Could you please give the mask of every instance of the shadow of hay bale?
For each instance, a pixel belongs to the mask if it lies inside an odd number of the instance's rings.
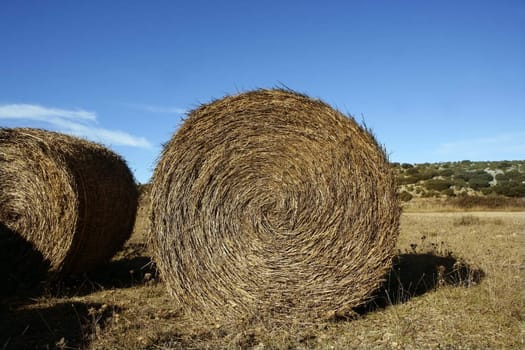
[[[477,267],[470,265],[451,255],[442,256],[431,253],[407,253],[397,255],[394,259],[394,263],[392,268],[386,277],[384,284],[377,290],[373,299],[368,303],[353,310],[359,314],[363,314],[392,305],[404,303],[413,298],[435,290],[440,287],[446,286],[469,287],[477,285],[485,276],[484,271]]]
[[[107,264],[93,271],[79,275],[71,275],[55,284],[50,286],[48,291],[53,295],[66,296],[81,296],[86,295],[103,290],[127,288],[143,285],[151,285],[158,281],[157,271],[155,265],[148,256],[137,256],[133,257],[127,257],[111,261]]]
[[[89,278],[101,285],[104,289],[111,288],[126,288],[147,283],[148,281],[152,281],[156,275],[156,268],[150,257],[144,256],[139,256],[131,258],[123,258],[109,263],[105,268],[101,268],[88,274]]]
[[[0,284],[0,296],[7,296],[15,294],[19,296],[23,294],[27,296],[37,294],[37,290],[40,285],[39,282],[47,278],[47,272],[49,265],[49,261],[45,260],[42,254],[35,249],[33,245],[18,234],[8,228],[0,221],[0,274],[2,281]]]
[[[48,307],[24,306],[6,311],[0,311],[0,349],[80,349],[87,348],[93,338],[112,318],[116,313],[120,312],[119,308],[110,305],[95,303],[83,303],[76,302],[58,304]]]
[[[91,270],[108,261],[129,237],[135,220],[138,192],[131,172],[122,158],[103,146],[78,138],[45,130],[25,128],[0,128],[0,222],[32,244],[49,263],[49,271],[54,277]]]

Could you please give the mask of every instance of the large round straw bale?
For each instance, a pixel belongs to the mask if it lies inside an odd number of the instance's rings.
[[[400,211],[393,177],[385,154],[372,135],[354,121],[321,101],[287,90],[258,90],[224,98],[194,110],[165,148],[155,170],[152,185],[152,244],[157,265],[171,293],[185,311],[209,320],[229,320],[269,316],[273,319],[309,319],[344,314],[369,299],[389,269],[397,236]]]
[[[49,272],[54,275],[88,271],[109,260],[130,235],[134,223],[138,194],[132,174],[123,160],[103,146],[78,138],[44,130],[24,128],[0,128],[0,223],[31,244],[49,264]]]

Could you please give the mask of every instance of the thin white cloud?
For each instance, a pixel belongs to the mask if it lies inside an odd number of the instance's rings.
[[[151,148],[152,146],[146,138],[142,137],[136,137],[122,131],[93,127],[79,123],[59,118],[52,118],[47,120],[52,124],[76,136],[83,137],[109,144],[146,148]]]
[[[76,119],[96,121],[96,114],[92,112],[81,110],[67,110],[55,108],[48,108],[37,105],[23,104],[10,104],[8,105],[0,105],[0,117],[3,119],[28,119],[45,121],[49,117],[58,117],[68,119]]]
[[[97,117],[95,113],[82,110],[70,110],[54,108],[50,108],[37,105],[23,104],[11,104],[7,105],[0,105],[0,119],[9,120],[19,120],[43,122],[49,124],[62,132],[89,139],[99,142],[112,145],[127,146],[145,148],[152,148],[151,144],[146,138],[134,136],[119,130],[111,130],[93,126],[93,124],[97,124]]]
[[[128,106],[135,109],[147,112],[162,114],[174,114],[181,115],[186,114],[187,110],[182,108],[170,106],[160,106],[141,104],[127,104],[127,106]]]
[[[513,157],[523,158],[525,154],[525,133],[506,133],[484,138],[469,139],[439,144],[436,153],[443,156],[448,156],[465,159],[467,158],[488,159],[488,157],[506,159]]]

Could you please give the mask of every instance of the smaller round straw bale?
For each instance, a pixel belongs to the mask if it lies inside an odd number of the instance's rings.
[[[34,248],[49,265],[49,272],[53,275],[84,272],[91,270],[110,259],[129,237],[134,224],[138,195],[133,176],[123,159],[103,146],[78,138],[45,130],[25,128],[0,128],[0,223]]]
[[[385,154],[372,135],[353,120],[322,102],[288,90],[257,90],[217,100],[194,110],[165,148],[153,175],[152,188],[151,241],[155,260],[168,289],[185,312],[212,322],[270,318],[274,320],[309,320],[345,314],[368,300],[379,286],[390,267],[398,231],[400,211],[394,178]]]

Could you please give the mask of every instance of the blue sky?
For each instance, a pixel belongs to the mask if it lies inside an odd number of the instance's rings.
[[[360,121],[364,120],[388,150],[392,161],[414,163],[439,161],[525,159],[525,1],[479,1],[272,1],[27,1],[3,0],[0,4],[0,127],[31,126],[72,133],[105,144],[125,158],[139,182],[146,182],[150,177],[163,143],[167,142],[180,125],[185,111],[225,95],[257,88],[283,85],[323,100]]]

